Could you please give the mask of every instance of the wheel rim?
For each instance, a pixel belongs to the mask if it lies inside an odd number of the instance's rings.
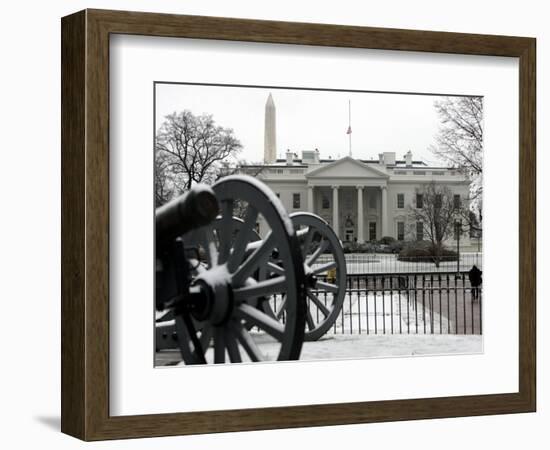
[[[304,265],[304,270],[306,277],[306,293],[307,301],[305,339],[309,341],[317,340],[327,332],[333,325],[341,311],[345,296],[346,282],[346,269],[345,258],[340,241],[330,226],[323,219],[313,214],[299,212],[290,215],[294,225],[300,244]],[[277,311],[276,316],[280,316]]]
[[[274,360],[293,360],[299,358],[303,340],[306,307],[303,262],[298,241],[291,221],[277,197],[265,186],[253,178],[244,176],[229,176],[212,185],[219,202],[221,214],[213,224],[193,231],[184,237],[184,243],[193,242],[204,255],[205,263],[195,264],[196,270],[193,277],[193,285],[207,285],[213,292],[212,308],[203,320],[194,319],[191,326],[180,316],[176,318],[178,340],[184,362],[191,364],[204,361],[196,357],[196,341],[200,342],[200,348],[207,362],[222,363],[226,361],[232,362]],[[275,296],[284,294],[287,299],[284,310],[287,320],[283,323],[276,320],[264,306]],[[284,264],[281,273],[262,279],[257,276],[259,269],[267,264],[274,251],[278,252]],[[259,217],[263,218],[268,231],[263,240],[258,241],[255,226]],[[234,219],[233,214],[239,206],[244,219]]]

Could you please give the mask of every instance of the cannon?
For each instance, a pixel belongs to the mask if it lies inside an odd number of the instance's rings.
[[[158,209],[156,213],[156,306],[160,316],[157,320],[156,349],[179,347],[183,361],[187,364],[192,364],[299,359],[303,341],[319,339],[332,326],[340,312],[345,294],[345,263],[341,244],[326,222],[314,214],[300,213],[289,216],[275,194],[261,182],[252,177],[236,175],[225,177],[210,187],[198,185],[176,200]],[[261,220],[266,230],[262,239],[258,233],[257,226]]]

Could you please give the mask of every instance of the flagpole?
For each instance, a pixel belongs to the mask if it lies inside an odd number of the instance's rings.
[[[349,128],[348,126],[349,146],[349,155],[350,157],[352,156],[352,152],[351,133],[351,100],[348,100],[348,122]]]

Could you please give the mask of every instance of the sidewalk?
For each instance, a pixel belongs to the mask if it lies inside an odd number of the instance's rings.
[[[345,335],[326,335],[318,341],[312,342],[304,342],[300,360],[356,359],[362,358],[401,357],[427,355],[466,354],[483,353],[483,336],[477,335],[370,335],[363,334],[359,335],[343,334]],[[180,363],[181,359],[179,350],[170,350],[157,353],[157,365],[174,365]],[[274,360],[279,349],[279,344],[268,342],[263,342],[260,349],[269,360]],[[211,348],[207,354],[207,359],[211,359]]]
[[[309,360],[351,358],[355,359],[362,358],[406,356],[426,355],[461,354],[483,353],[483,337],[479,335],[363,335],[326,335],[321,340],[314,342],[304,342],[300,360]]]

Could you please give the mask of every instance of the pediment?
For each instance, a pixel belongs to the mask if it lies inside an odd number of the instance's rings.
[[[306,174],[306,178],[371,178],[378,179],[390,177],[384,171],[352,158],[348,156],[331,163],[325,164],[317,168]]]

